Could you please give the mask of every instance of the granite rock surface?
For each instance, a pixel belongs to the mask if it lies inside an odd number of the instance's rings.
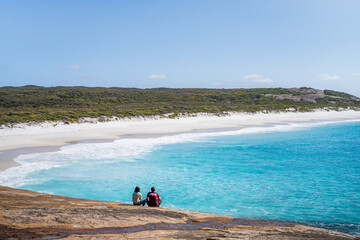
[[[286,239],[290,240],[305,239],[321,239],[325,240],[346,239],[360,239],[354,236],[327,230],[299,225],[291,223],[269,221],[228,217],[211,214],[183,211],[161,208],[155,208],[136,206],[122,203],[98,201],[83,199],[78,199],[4,187],[0,187],[0,239],[136,239],[271,239]]]

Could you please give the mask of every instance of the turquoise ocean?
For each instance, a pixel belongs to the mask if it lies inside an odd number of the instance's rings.
[[[139,186],[144,196],[154,185],[163,200],[163,207],[219,214],[237,217],[287,221],[353,234],[360,235],[360,121],[346,121],[348,122],[322,123],[284,124],[219,130],[211,132],[191,132],[179,134],[151,136],[142,135],[119,139],[112,142],[94,143],[82,143],[64,146],[58,152],[40,153],[19,156],[16,160],[22,166],[9,169],[0,173],[0,184],[25,189],[73,197],[131,203],[131,197],[135,186]]]

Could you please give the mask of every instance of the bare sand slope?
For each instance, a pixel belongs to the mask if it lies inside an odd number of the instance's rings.
[[[227,217],[210,214],[182,211],[160,208],[139,207],[121,203],[97,201],[82,199],[78,199],[4,187],[0,187],[0,239],[293,239],[322,239],[326,240],[339,239],[360,239],[354,236],[327,230],[288,223]]]
[[[184,117],[176,119],[156,118],[149,118],[123,119],[116,121],[108,122],[86,123],[64,125],[60,123],[50,122],[30,126],[25,124],[21,124],[13,128],[0,128],[0,171],[19,165],[13,159],[22,154],[26,154],[38,152],[55,151],[59,150],[62,146],[76,142],[93,141],[110,141],[124,137],[144,135],[151,136],[151,134],[175,134],[204,131],[231,131],[247,128],[263,126],[297,124],[306,123],[311,124],[323,122],[332,122],[348,120],[360,120],[360,111],[325,111],[319,110],[314,112],[298,113],[299,112],[276,113],[259,113],[255,114],[243,113],[231,113],[227,116],[201,115],[194,117]]]
[[[320,111],[301,113],[294,112],[280,113],[259,113],[255,114],[241,113],[232,113],[227,116],[201,115],[194,117],[184,117],[176,119],[157,118],[151,119],[140,118],[107,122],[87,123],[63,125],[49,122],[32,126],[22,125],[12,128],[8,128],[0,129],[0,151],[19,148],[46,146],[60,146],[74,142],[89,139],[117,139],[125,135],[133,134],[174,133],[194,130],[207,129],[232,128],[242,128],[258,126],[263,126],[272,124],[308,123],[347,120],[360,120],[360,111],[343,111],[339,112],[331,111]]]

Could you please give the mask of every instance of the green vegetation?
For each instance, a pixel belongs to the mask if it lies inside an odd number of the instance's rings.
[[[324,90],[325,95],[339,97],[346,99],[355,99],[356,97],[346,93],[334,91],[332,90]]]
[[[55,121],[59,120],[73,122],[85,117],[110,117],[115,116],[121,118],[139,116],[169,115],[169,117],[175,117],[179,115],[203,112],[221,114],[231,111],[256,112],[265,110],[270,111],[285,111],[290,108],[300,111],[310,111],[314,109],[327,107],[333,109],[349,107],[354,108],[360,108],[360,100],[351,95],[330,90],[321,91],[309,88],[292,89],[274,88],[242,89],[173,89],[167,88],[147,89],[125,88],[100,88],[78,87],[42,87],[29,85],[22,87],[0,87],[0,125],[28,122]],[[317,94],[313,102],[306,100],[313,94]]]

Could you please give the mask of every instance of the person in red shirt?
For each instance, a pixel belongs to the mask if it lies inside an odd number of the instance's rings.
[[[158,193],[155,192],[155,187],[152,187],[151,190],[152,191],[148,193],[146,198],[148,206],[151,207],[159,207],[162,201]]]

